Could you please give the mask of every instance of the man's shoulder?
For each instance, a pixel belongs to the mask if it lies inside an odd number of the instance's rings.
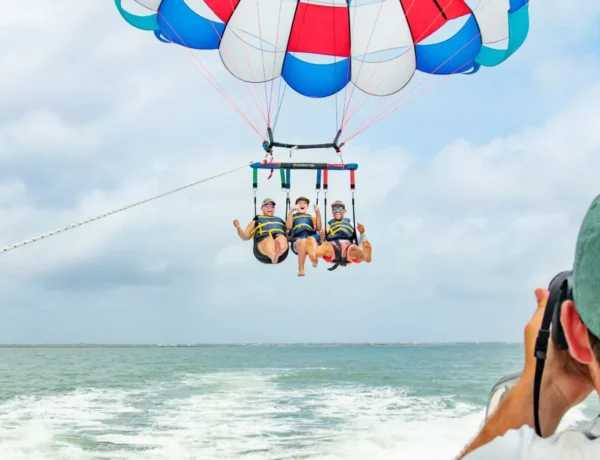
[[[593,434],[599,429],[588,426],[581,428],[569,428],[547,438],[540,438],[531,427],[525,425],[520,428],[509,430],[504,436],[500,436],[485,445],[465,456],[463,460],[536,460],[549,459],[589,460],[600,458],[600,438]],[[595,421],[593,426],[600,426]]]

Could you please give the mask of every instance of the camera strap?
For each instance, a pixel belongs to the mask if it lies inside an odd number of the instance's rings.
[[[539,404],[543,372],[547,355],[548,346],[550,335],[550,326],[552,322],[554,310],[561,299],[561,290],[565,279],[558,279],[557,282],[551,283],[548,297],[540,329],[535,344],[534,355],[536,359],[536,364],[534,380],[534,399],[533,403],[534,413],[534,420],[536,433],[541,437],[542,436],[539,418]]]

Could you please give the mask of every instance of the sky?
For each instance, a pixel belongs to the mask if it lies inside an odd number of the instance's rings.
[[[571,267],[578,227],[590,201],[600,192],[597,172],[600,166],[599,2],[579,0],[577,8],[562,0],[530,1],[531,28],[525,45],[504,64],[474,74],[446,77],[417,75],[422,93],[381,122],[351,140],[343,150],[343,161],[359,163],[356,179],[356,214],[373,246],[373,262],[327,272],[324,262],[299,279],[295,254],[279,266],[264,266],[253,259],[251,243],[239,240],[232,222],[236,218],[245,226],[254,214],[250,162],[264,159],[260,138],[202,75],[202,64],[225,86],[240,108],[251,93],[227,73],[215,52],[191,53],[126,24],[111,2],[62,1],[60,9],[42,0],[7,0],[0,21],[0,246],[7,246],[238,167],[238,171],[19,248],[0,255],[0,343],[205,343],[519,341],[535,306],[534,288],[547,285],[555,273]],[[285,97],[275,135],[285,142],[326,142],[335,135],[335,112],[331,101],[311,101],[289,92]],[[291,196],[315,196],[313,172],[292,171]],[[350,200],[348,174],[331,172],[328,200]],[[286,198],[278,182],[262,173],[259,179],[258,199],[268,196],[283,204]],[[294,160],[340,162],[333,151],[293,152]],[[379,105],[377,100],[358,111],[357,122]],[[289,159],[289,152],[281,150],[279,159]]]

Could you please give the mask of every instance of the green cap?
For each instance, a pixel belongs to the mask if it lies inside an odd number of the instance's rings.
[[[274,200],[270,198],[265,198],[262,202],[261,206],[263,206],[268,203],[272,203],[275,207],[276,204]]]
[[[594,335],[600,336],[600,205],[600,194],[592,202],[582,222],[577,239],[573,272],[573,295],[576,308],[583,322]]]

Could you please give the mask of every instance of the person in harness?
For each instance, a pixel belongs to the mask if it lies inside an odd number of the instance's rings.
[[[304,268],[307,254],[306,249],[306,245],[309,240],[317,246],[321,242],[320,232],[322,228],[321,214],[318,205],[314,205],[315,217],[312,216],[307,212],[310,200],[304,196],[300,196],[296,200],[287,217],[286,226],[290,234],[292,241],[292,251],[298,255],[298,276],[305,276],[305,272]]]
[[[333,218],[328,223],[329,227],[326,232],[323,229],[321,235],[323,241],[318,247],[315,242],[307,241],[306,246],[307,253],[312,263],[313,267],[317,267],[318,263],[318,258],[322,258],[324,261],[334,265],[329,270],[333,270],[340,266],[345,266],[349,264],[357,264],[363,262],[370,263],[372,259],[372,247],[370,242],[366,238],[365,229],[363,225],[358,223],[356,227],[361,236],[359,238],[355,231],[354,224],[351,219],[345,217],[346,211],[345,204],[341,201],[336,201],[331,204]]]
[[[285,222],[281,218],[274,215],[276,203],[271,198],[267,198],[262,201],[261,210],[263,214],[255,216],[243,231],[237,218],[233,223],[240,238],[245,241],[249,240],[253,237],[253,252],[255,257],[259,262],[267,264],[277,264],[282,262],[286,259],[289,252],[289,246],[285,226]]]

